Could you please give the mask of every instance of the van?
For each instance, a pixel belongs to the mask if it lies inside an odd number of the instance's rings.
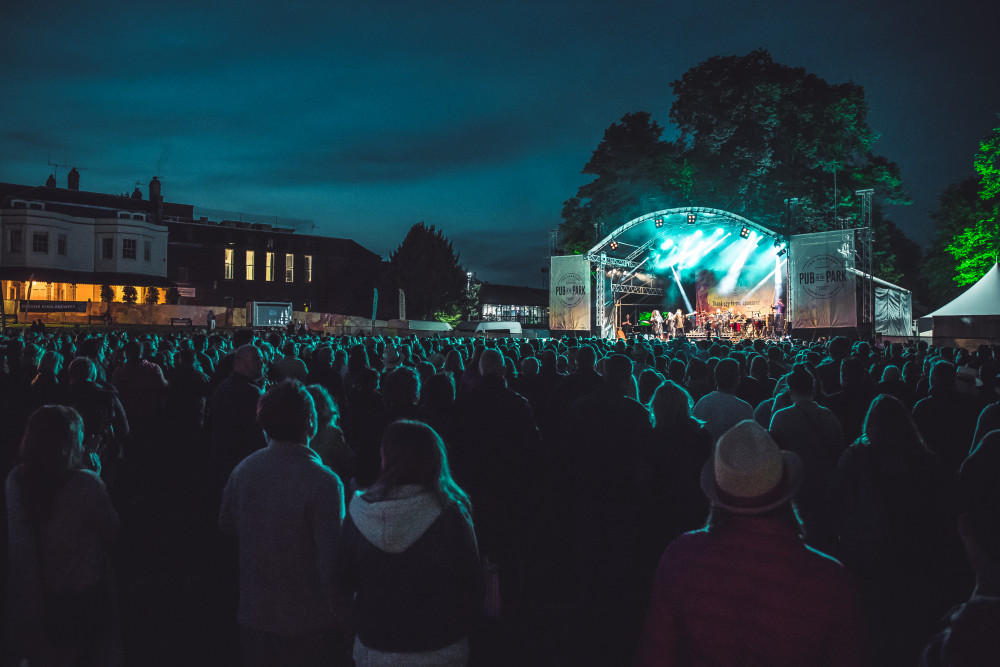
[[[465,321],[459,323],[455,329],[455,334],[461,336],[482,336],[490,338],[505,338],[512,337],[517,338],[522,337],[523,333],[521,323],[514,321],[493,321],[471,322]]]

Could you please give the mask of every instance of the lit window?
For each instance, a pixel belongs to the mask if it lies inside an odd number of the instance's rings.
[[[48,254],[49,242],[49,237],[48,233],[36,233],[38,232],[32,234],[32,253]]]
[[[67,236],[64,234],[59,234],[57,238],[57,254],[64,256],[67,254]]]
[[[102,259],[108,260],[112,260],[114,257],[114,237],[106,237],[102,239]]]
[[[251,281],[255,279],[254,272],[255,252],[252,250],[247,250],[246,253],[246,279]]]
[[[148,262],[151,261],[151,241],[144,241],[144,261]]]
[[[271,252],[266,252],[265,273],[265,281],[274,281],[275,271],[274,261],[275,257],[275,253]]]
[[[23,234],[22,230],[14,230],[12,229],[9,234],[9,241],[8,250],[12,253],[21,253],[23,250]]]
[[[312,255],[304,255],[304,278],[306,283],[312,282]]]
[[[225,273],[224,278],[231,281],[234,277],[234,250],[230,248],[225,248]]]
[[[137,256],[137,239],[123,239],[122,248],[122,258],[124,259],[135,260]]]
[[[294,255],[289,253],[285,255],[285,282],[293,282],[294,278]]]

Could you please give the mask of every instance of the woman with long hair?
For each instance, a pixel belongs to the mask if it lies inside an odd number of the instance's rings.
[[[386,426],[382,441],[382,473],[371,488],[352,497],[339,548],[337,574],[342,591],[352,598],[356,635],[353,654],[356,666],[412,664],[449,666],[467,664],[469,650],[467,638],[482,606],[482,572],[468,497],[451,477],[443,441],[433,429],[421,422],[401,420]]]
[[[927,448],[909,410],[898,398],[883,393],[873,400],[863,423],[861,436],[842,454],[836,470],[835,483],[839,555],[857,580],[864,604],[878,664],[915,663],[922,638],[926,638],[950,605],[961,598],[953,596],[952,585],[960,589],[962,582],[955,581],[956,564],[961,563],[961,548],[954,530],[957,517],[952,491],[934,454]]]
[[[10,657],[27,659],[32,665],[112,665],[121,663],[109,549],[119,530],[119,519],[99,475],[99,459],[83,451],[83,420],[73,408],[45,404],[30,416],[19,450],[20,462],[9,474],[6,485],[9,565],[8,641],[12,643]]]

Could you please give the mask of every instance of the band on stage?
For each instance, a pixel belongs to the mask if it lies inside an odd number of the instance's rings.
[[[752,311],[744,308],[735,308],[695,311],[686,313],[679,307],[675,312],[652,310],[647,323],[633,324],[629,314],[625,314],[617,330],[617,338],[627,338],[645,334],[665,341],[683,336],[730,338],[776,338],[785,334],[784,303],[779,299],[767,309],[771,312]]]

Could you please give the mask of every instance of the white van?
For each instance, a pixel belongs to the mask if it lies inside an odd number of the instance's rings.
[[[483,336],[491,338],[517,338],[522,337],[523,333],[521,323],[514,321],[491,321],[473,322],[465,321],[458,324],[455,330],[456,334],[462,336]]]

